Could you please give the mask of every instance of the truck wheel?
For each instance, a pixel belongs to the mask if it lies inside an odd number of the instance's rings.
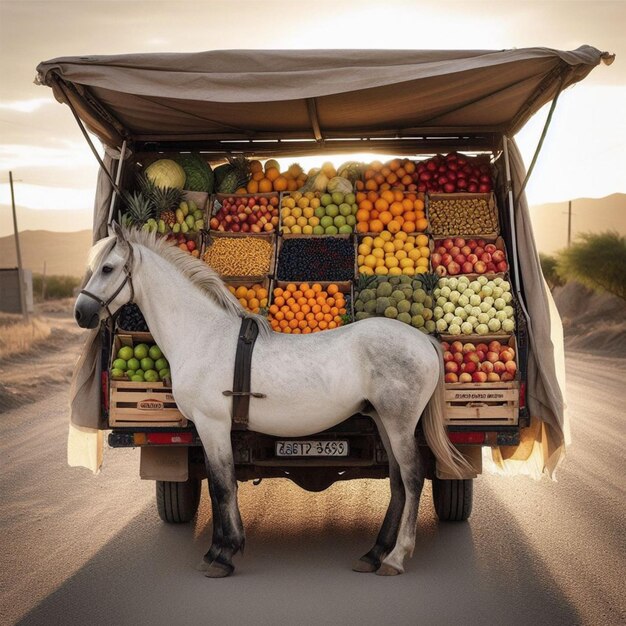
[[[438,517],[440,521],[466,521],[469,517],[472,510],[473,488],[473,479],[457,480],[447,480],[439,479],[435,477],[432,481],[432,492],[435,509]]]
[[[201,481],[195,478],[191,478],[184,482],[156,481],[156,497],[158,513],[161,520],[168,523],[185,523],[191,521],[195,515],[198,509],[201,492]]]

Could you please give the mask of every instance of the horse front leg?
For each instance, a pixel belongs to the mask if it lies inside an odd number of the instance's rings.
[[[243,551],[245,540],[245,535],[237,502],[237,486],[230,434],[230,423],[227,428],[220,424],[217,428],[203,428],[196,422],[206,455],[210,477],[210,487],[213,507],[217,508],[218,514],[213,516],[220,519],[220,529],[217,533],[214,525],[213,545],[205,557],[213,560],[204,570],[207,577],[215,578],[228,576],[234,571],[233,558],[238,551]]]
[[[210,466],[206,453],[204,453],[206,471],[212,510],[212,542],[209,551],[204,555],[203,559],[197,568],[202,571],[207,571],[209,567],[219,554],[223,545],[223,533],[220,509],[216,494],[216,488],[212,478]]]

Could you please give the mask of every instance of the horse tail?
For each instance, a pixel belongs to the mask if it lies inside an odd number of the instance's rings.
[[[440,344],[433,337],[428,337],[437,353],[439,365],[439,379],[436,388],[427,405],[423,420],[423,428],[426,441],[441,467],[450,473],[460,478],[468,472],[475,472],[470,464],[450,441],[448,437],[444,421],[444,408],[445,404],[444,387],[444,369],[443,352]]]

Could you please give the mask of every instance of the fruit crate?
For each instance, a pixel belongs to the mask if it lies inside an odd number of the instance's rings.
[[[428,196],[421,192],[409,191],[402,192],[403,196],[415,196],[415,199],[421,199],[424,203],[424,209],[425,217],[427,221],[427,225],[426,229],[407,232],[407,235],[411,235],[415,236],[421,234],[430,235],[431,231],[428,206],[429,202]],[[376,232],[370,231],[360,232],[357,230],[359,236],[370,236],[375,237],[379,235],[381,231]],[[389,190],[393,192],[397,190]],[[383,231],[388,229],[383,228]],[[376,193],[380,193],[380,191]]]
[[[285,241],[291,239],[304,239],[308,240],[319,239],[332,239],[336,240],[341,239],[352,241],[353,255],[353,271],[350,280],[334,281],[327,281],[315,280],[308,278],[301,280],[295,280],[291,278],[280,279],[284,282],[318,282],[321,284],[325,283],[329,284],[334,282],[338,284],[341,282],[350,282],[358,277],[357,252],[357,241],[354,234],[338,234],[336,235],[313,236],[307,235],[303,237],[298,235],[291,237],[279,236],[277,239],[275,261],[276,259],[276,270],[273,274],[278,282],[278,272],[280,260],[280,254]]]
[[[136,427],[169,426],[183,427],[187,425],[187,420],[179,411],[174,400],[171,387],[166,386],[163,382],[137,382],[109,379],[109,427]],[[133,346],[138,343],[153,341],[151,334],[142,332],[115,335],[109,365],[110,370],[115,355],[122,346]]]
[[[446,382],[444,386],[445,407],[444,411],[446,423],[450,425],[467,425],[471,426],[486,425],[516,425],[519,418],[520,372],[516,369],[515,378],[509,381],[479,382],[458,382],[454,383]],[[517,365],[519,357],[515,335],[489,335],[480,337],[480,340],[472,340],[465,336],[461,337],[447,336],[442,336],[442,341],[446,341],[451,344],[457,340],[464,345],[468,344],[489,343],[495,340],[514,349],[515,353],[514,361]]]
[[[241,240],[245,237],[266,240],[271,244],[272,248],[269,263],[269,269],[267,273],[254,275],[229,275],[218,273],[224,282],[231,284],[238,282],[248,282],[251,284],[273,278],[275,271],[277,259],[277,250],[276,235],[274,232],[260,233],[236,233],[212,231],[205,234],[202,247],[200,258],[204,260],[204,256],[207,250],[215,240],[225,238],[231,238]]]
[[[356,223],[351,227],[351,233],[341,233],[331,234],[321,233],[317,234],[311,233],[285,233],[284,230],[282,206],[284,199],[288,198],[295,192],[281,192],[279,204],[279,230],[280,236],[286,239],[293,238],[333,237],[338,237],[349,236],[355,233]],[[319,199],[323,194],[320,192],[315,192],[315,197]]]
[[[310,285],[315,284],[321,285],[324,291],[332,284],[336,285],[340,293],[344,294],[346,301],[346,309],[351,321],[354,321],[354,285],[352,281],[282,281],[274,280],[272,283],[272,289],[270,293],[269,307],[274,303],[274,289],[279,287],[284,290],[288,284],[292,282],[298,285],[304,282],[308,282]]]
[[[471,280],[475,280],[480,276],[484,276],[491,280],[497,277],[505,279],[508,274],[508,257],[504,240],[501,236],[466,236],[439,238],[430,238],[429,245],[431,251],[430,260],[430,266],[432,271],[442,276],[466,276]],[[476,272],[463,272],[462,270],[456,274],[442,273],[433,267],[433,256],[436,252],[437,248],[442,246],[444,241],[449,239],[453,240],[461,238],[466,241],[479,239],[484,241],[486,245],[491,244],[495,245],[496,249],[504,253],[504,260],[507,264],[507,270],[478,273]],[[442,262],[439,267],[445,267]]]
[[[477,238],[496,238],[500,233],[498,210],[494,193],[452,193],[448,194],[442,193],[427,194],[427,215],[429,222],[430,231],[435,239],[442,239],[454,237]],[[491,229],[485,229],[481,232],[471,233],[464,226],[452,224],[446,229],[449,232],[444,232],[444,228],[433,219],[433,203],[446,203],[449,205],[457,201],[473,201],[475,200],[479,201],[484,200],[487,204],[487,210],[492,224],[495,227]],[[451,210],[442,208],[443,214]]]
[[[224,280],[225,284],[229,287],[233,287],[236,289],[239,287],[245,287],[249,289],[255,284],[260,284],[267,291],[268,295],[268,302],[266,307],[264,307],[266,309],[269,307],[273,282],[273,280],[269,276],[260,281],[253,281],[246,279],[234,279]],[[263,313],[263,307],[259,313],[263,314]]]
[[[268,193],[244,194],[221,194],[217,193],[212,195],[206,209],[206,221],[207,229],[212,233],[224,233],[242,236],[257,234],[270,234],[279,231],[279,226],[275,225],[273,229],[269,231],[264,230],[259,233],[254,233],[250,231],[245,232],[241,231],[222,231],[211,227],[210,223],[212,218],[218,213],[225,199],[230,199],[234,201],[238,199],[245,199],[256,198],[254,199],[267,198],[269,202],[273,198],[277,199],[275,207],[278,211],[277,217],[280,217],[280,192],[266,192]]]

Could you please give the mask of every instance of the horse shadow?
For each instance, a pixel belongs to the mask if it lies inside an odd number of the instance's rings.
[[[499,509],[499,528],[508,529],[504,536],[487,523],[493,512],[478,509],[470,523],[437,523],[431,502],[429,485],[425,488],[419,517],[415,551],[403,576],[385,578],[350,571],[352,561],[370,548],[387,505],[388,481],[352,481],[317,494],[308,493],[279,478],[255,488],[248,484],[240,487],[240,505],[247,536],[245,555],[237,557],[234,577],[210,581],[194,568],[211,541],[210,505],[205,486],[197,518],[189,525],[172,526],[159,523],[152,505],[145,508],[80,569],[27,614],[18,624],[29,625],[121,625],[133,623],[170,624],[299,624],[477,624],[580,623],[578,615],[528,544],[513,516]]]

